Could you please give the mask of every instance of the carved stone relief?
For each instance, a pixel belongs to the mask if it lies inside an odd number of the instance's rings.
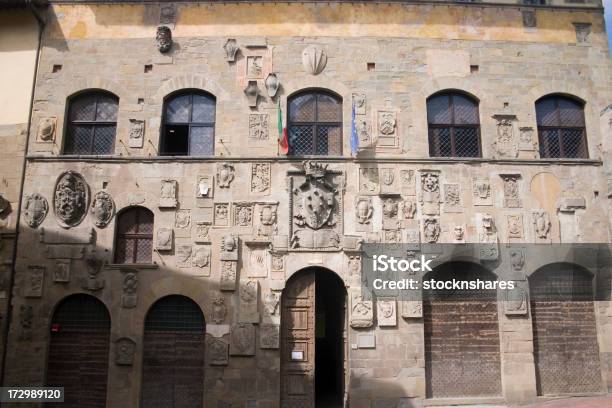
[[[42,297],[43,291],[45,268],[44,266],[28,266],[27,272],[27,276],[25,297],[32,298],[38,298]]]
[[[260,315],[258,310],[259,290],[259,283],[255,280],[248,280],[250,281],[241,282],[239,290],[239,312],[238,321],[242,323],[259,323]]]
[[[227,163],[222,163],[217,165],[217,183],[220,188],[229,188],[231,183],[234,179],[235,175],[235,170],[233,164]]]
[[[239,323],[232,326],[230,333],[230,355],[235,355],[248,356],[255,355],[255,346],[256,340],[255,335],[256,329],[254,325],[249,323]]]
[[[123,279],[123,291],[121,299],[123,308],[136,308],[138,301],[138,275],[134,272],[125,272]]]
[[[523,218],[521,214],[510,214],[506,216],[507,226],[507,237],[510,239],[516,239],[523,238],[524,234],[523,227]]]
[[[227,234],[222,237],[220,252],[220,259],[226,261],[238,261],[238,249],[239,243],[237,235]]]
[[[265,193],[269,192],[270,188],[271,180],[271,165],[268,163],[253,163],[251,170],[251,192],[260,193]]]
[[[461,191],[460,184],[456,183],[450,184],[443,184],[444,194],[444,211],[448,213],[463,212],[463,205],[461,197]]]
[[[504,207],[509,208],[520,208],[522,205],[520,195],[519,180],[522,176],[519,174],[499,174],[503,181],[504,199]]]
[[[316,162],[304,161],[303,166],[304,170],[303,174],[292,176],[290,180],[291,187],[290,204],[292,222],[290,223],[291,249],[312,249],[327,250],[340,248],[340,237],[342,230],[342,197],[337,186],[342,182],[338,179],[341,175],[327,170],[327,166]]]
[[[441,232],[440,224],[438,219],[434,218],[428,218],[423,220],[423,236],[426,243],[437,243]]]
[[[402,215],[404,220],[411,220],[415,218],[415,214],[417,209],[417,205],[415,199],[415,197],[408,197],[403,200],[402,205]]]
[[[45,197],[37,193],[34,193],[27,197],[24,204],[24,208],[23,212],[25,220],[31,228],[36,228],[41,225],[45,218],[48,212],[48,203]]]
[[[440,172],[432,170],[421,170],[421,199],[422,211],[424,215],[440,215]]]
[[[158,228],[156,235],[156,244],[155,248],[159,251],[168,251],[172,250],[173,246],[173,229],[167,228]]]
[[[353,105],[355,110],[355,114],[358,115],[365,115],[366,113],[366,95],[363,93],[353,93],[352,96]]]
[[[591,23],[574,22],[573,24],[575,28],[576,36],[576,42],[579,43],[587,43],[590,41],[591,27]]]
[[[280,345],[280,325],[276,324],[262,324],[260,328],[260,348],[265,349],[279,349]]]
[[[493,216],[487,213],[478,214],[478,218],[480,218],[479,239],[479,255],[480,259],[489,261],[498,259],[499,255],[499,251],[497,231],[494,223]]]
[[[253,204],[249,203],[245,204],[241,203],[242,204],[233,203],[233,225],[241,227],[248,227],[252,226],[253,222]]]
[[[551,223],[549,214],[544,210],[537,210],[532,212],[532,216],[533,224],[535,235],[537,240],[542,241],[546,241],[550,240]]]
[[[401,316],[408,319],[415,318],[423,318],[423,306],[421,300],[405,300],[400,303],[402,303],[402,307]]]
[[[249,114],[249,138],[255,140],[268,140],[268,114]]]
[[[348,264],[347,266],[348,272],[350,276],[355,276],[359,278],[361,277],[361,256],[359,255],[349,255],[348,258]]]
[[[395,327],[397,324],[396,300],[391,298],[379,298],[376,300],[377,308],[377,319],[379,327]]]
[[[193,226],[194,230],[194,237],[195,243],[206,243],[210,242],[209,231],[210,231],[211,223],[207,221],[195,221]]]
[[[40,119],[38,126],[37,133],[37,141],[42,142],[53,142],[55,139],[57,119],[56,117],[48,117]]]
[[[373,326],[374,317],[373,304],[372,300],[364,300],[360,290],[353,290],[351,297],[351,305],[350,326],[353,328],[368,328]]]
[[[176,252],[176,266],[180,268],[187,268],[191,267],[191,258],[193,249],[191,245],[177,245]]]
[[[103,261],[94,257],[95,256],[90,256],[85,260],[86,268],[86,276],[82,279],[81,286],[84,289],[90,291],[97,291],[103,289],[105,285],[104,279],[98,277],[100,274],[104,265]]]
[[[246,77],[254,79],[261,79],[263,76],[263,56],[249,55],[246,59]]]
[[[519,127],[519,150],[524,151],[531,151],[535,150],[535,145],[534,141],[533,136],[534,131],[532,127]]]
[[[380,194],[389,194],[398,195],[399,191],[398,184],[396,176],[395,168],[379,168]]]
[[[172,37],[172,32],[170,28],[162,25],[157,27],[156,38],[156,43],[159,53],[165,53],[169,52],[172,47],[173,42]]]
[[[276,95],[280,86],[280,81],[275,73],[269,73],[265,81],[265,85],[268,95],[270,98],[274,98]]]
[[[272,255],[271,264],[271,268],[273,272],[283,272],[284,270],[284,256],[279,254],[274,254]]]
[[[494,115],[493,117],[497,122],[497,136],[495,144],[495,147],[498,157],[505,158],[514,158],[518,157],[518,141],[514,129],[514,124],[516,120],[516,116],[512,115]]]
[[[88,211],[90,198],[89,187],[83,177],[77,173],[72,171],[68,171],[61,174],[58,178],[55,187],[53,205],[56,218],[59,225],[65,228],[69,228],[79,225],[85,217]]]
[[[264,309],[265,313],[269,316],[273,316],[277,314],[278,307],[280,303],[280,292],[270,291],[264,296]]]
[[[226,54],[226,61],[231,62],[235,62],[236,54],[239,48],[235,39],[228,39],[223,47]]]
[[[115,363],[118,365],[124,365],[128,366],[133,364],[136,346],[136,342],[132,339],[128,337],[121,337],[115,341]]]
[[[110,194],[105,191],[98,191],[94,196],[91,207],[91,212],[94,219],[94,223],[97,227],[102,228],[106,227],[113,217],[115,213],[115,205],[113,200]]]
[[[514,281],[515,285],[514,289],[506,289],[505,292],[504,313],[508,316],[526,316],[528,312],[528,291],[524,282]]]
[[[159,208],[176,208],[177,204],[177,188],[178,184],[176,180],[161,180],[161,191],[160,195]]]
[[[475,178],[473,181],[473,204],[476,206],[489,206],[493,205],[491,189],[491,185],[488,178]]]
[[[388,230],[394,230],[398,229],[399,225],[398,215],[399,213],[399,200],[392,198],[385,198],[382,202],[382,216],[383,214],[382,225],[383,229]]]
[[[189,228],[191,221],[191,211],[186,209],[180,209],[182,210],[177,210],[175,214],[175,227],[178,229],[185,229]]]
[[[249,107],[253,108],[257,107],[257,102],[259,94],[259,89],[256,80],[250,80],[244,90],[244,93],[247,98],[248,103]]]
[[[365,194],[371,195],[375,195],[379,193],[380,189],[379,182],[379,173],[378,168],[366,167],[361,167],[360,170],[360,180],[359,178],[360,193]]]
[[[261,237],[270,237],[277,232],[277,210],[276,205],[262,205],[259,210],[259,223],[257,227],[257,235]]]
[[[198,274],[202,276],[210,276],[211,256],[211,251],[209,246],[199,245],[193,246],[192,262],[194,267],[198,268],[199,273]]]
[[[209,198],[213,198],[213,183],[212,176],[208,175],[199,175],[197,184],[196,189],[196,198],[201,199]]]
[[[210,337],[208,340],[207,348],[208,352],[208,361],[210,365],[215,366],[224,366],[229,364],[229,345],[225,341],[216,338]]]
[[[376,138],[375,142],[378,149],[393,148],[397,148],[399,145],[399,141],[397,125],[397,111],[384,109],[375,111],[375,122]]]
[[[327,63],[327,55],[325,51],[317,46],[312,45],[305,48],[302,53],[302,64],[304,69],[306,73],[313,75],[317,75],[321,73],[324,69]]]
[[[522,250],[514,248],[509,251],[510,263],[513,271],[522,271],[525,264],[525,255]]]
[[[214,225],[220,227],[225,227],[229,226],[229,218],[230,220],[229,211],[229,203],[214,203]]]
[[[368,225],[371,223],[373,211],[372,199],[369,197],[357,197],[355,201],[355,211],[358,224],[363,225]]]
[[[537,26],[537,23],[535,11],[529,10],[523,10],[522,12],[522,16],[523,26],[527,28],[533,28]]]
[[[216,324],[223,324],[225,320],[227,312],[227,308],[225,304],[225,300],[222,296],[218,296],[213,299],[211,311],[211,320]]]
[[[401,193],[405,195],[414,196],[416,195],[415,178],[415,170],[410,170],[404,169],[400,171],[400,185]]]
[[[19,333],[19,340],[31,340],[32,336],[32,324],[34,316],[33,307],[30,305],[21,305],[19,311],[19,324],[20,328]]]
[[[455,225],[452,231],[452,242],[455,243],[466,243],[465,239],[466,229],[465,225]]]
[[[225,291],[232,291],[236,290],[237,278],[237,262],[233,261],[221,261],[221,269],[220,286],[220,290]]]
[[[144,120],[130,119],[129,138],[128,143],[129,147],[134,148],[141,148],[144,146],[144,142],[145,124]]]
[[[71,260],[56,260],[53,271],[53,281],[56,283],[67,283],[70,281],[71,267]]]

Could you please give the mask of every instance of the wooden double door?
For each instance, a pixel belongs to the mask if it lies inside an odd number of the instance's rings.
[[[346,292],[341,280],[330,271],[315,268],[299,272],[288,281],[282,297],[281,324],[281,408],[339,408],[344,406],[346,398],[345,391],[345,379],[347,371],[346,322],[345,314]]]

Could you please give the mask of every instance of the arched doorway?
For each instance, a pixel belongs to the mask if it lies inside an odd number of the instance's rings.
[[[105,408],[106,404],[110,330],[110,317],[107,309],[103,303],[94,297],[86,294],[76,294],[63,299],[58,305],[52,317],[49,349],[47,367],[47,387],[64,387],[65,394],[63,403],[47,404],[47,406]]]
[[[143,408],[156,408],[199,407],[203,406],[204,378],[204,352],[205,320],[200,308],[193,300],[183,296],[171,295],[158,300],[148,311],[145,321],[143,347],[143,365],[141,399]]]
[[[343,406],[345,381],[346,347],[345,341],[346,321],[345,314],[346,292],[343,282],[335,273],[322,268],[309,268],[297,273],[289,279],[282,296],[281,329],[281,408],[288,408],[334,408]]]
[[[423,292],[423,311],[425,334],[426,391],[428,398],[497,396],[501,395],[501,366],[498,321],[497,290],[432,290]],[[441,265],[425,275],[424,280],[448,281],[454,279],[462,281],[496,281],[496,276],[479,265],[467,262],[452,262]]]
[[[555,264],[546,266],[533,273],[529,279],[534,345],[534,354],[538,395],[554,395],[597,392],[602,391],[600,362],[593,299],[593,276],[582,268],[569,264]]]

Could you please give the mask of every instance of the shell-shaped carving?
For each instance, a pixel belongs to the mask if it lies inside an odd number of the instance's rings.
[[[228,39],[224,45],[224,49],[226,53],[226,60],[229,62],[234,62],[235,60],[236,54],[239,48],[235,39]]]
[[[274,98],[279,88],[280,82],[276,74],[274,73],[270,73],[267,77],[265,81],[265,84],[267,92],[270,98]]]
[[[317,75],[323,71],[326,65],[327,61],[327,56],[324,50],[316,46],[312,45],[303,50],[302,55],[302,61],[304,69],[308,74]]]
[[[54,211],[58,224],[65,228],[73,227],[79,225],[83,220],[88,212],[90,195],[89,188],[83,176],[78,173],[72,171],[68,171],[61,174],[58,178],[54,190],[53,205]]]

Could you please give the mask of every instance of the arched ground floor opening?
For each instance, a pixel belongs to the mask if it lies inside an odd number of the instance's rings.
[[[297,273],[288,280],[282,296],[281,329],[281,408],[339,408],[343,406],[346,368],[346,319],[345,315],[346,291],[342,280],[331,271],[321,268],[308,268]]]

